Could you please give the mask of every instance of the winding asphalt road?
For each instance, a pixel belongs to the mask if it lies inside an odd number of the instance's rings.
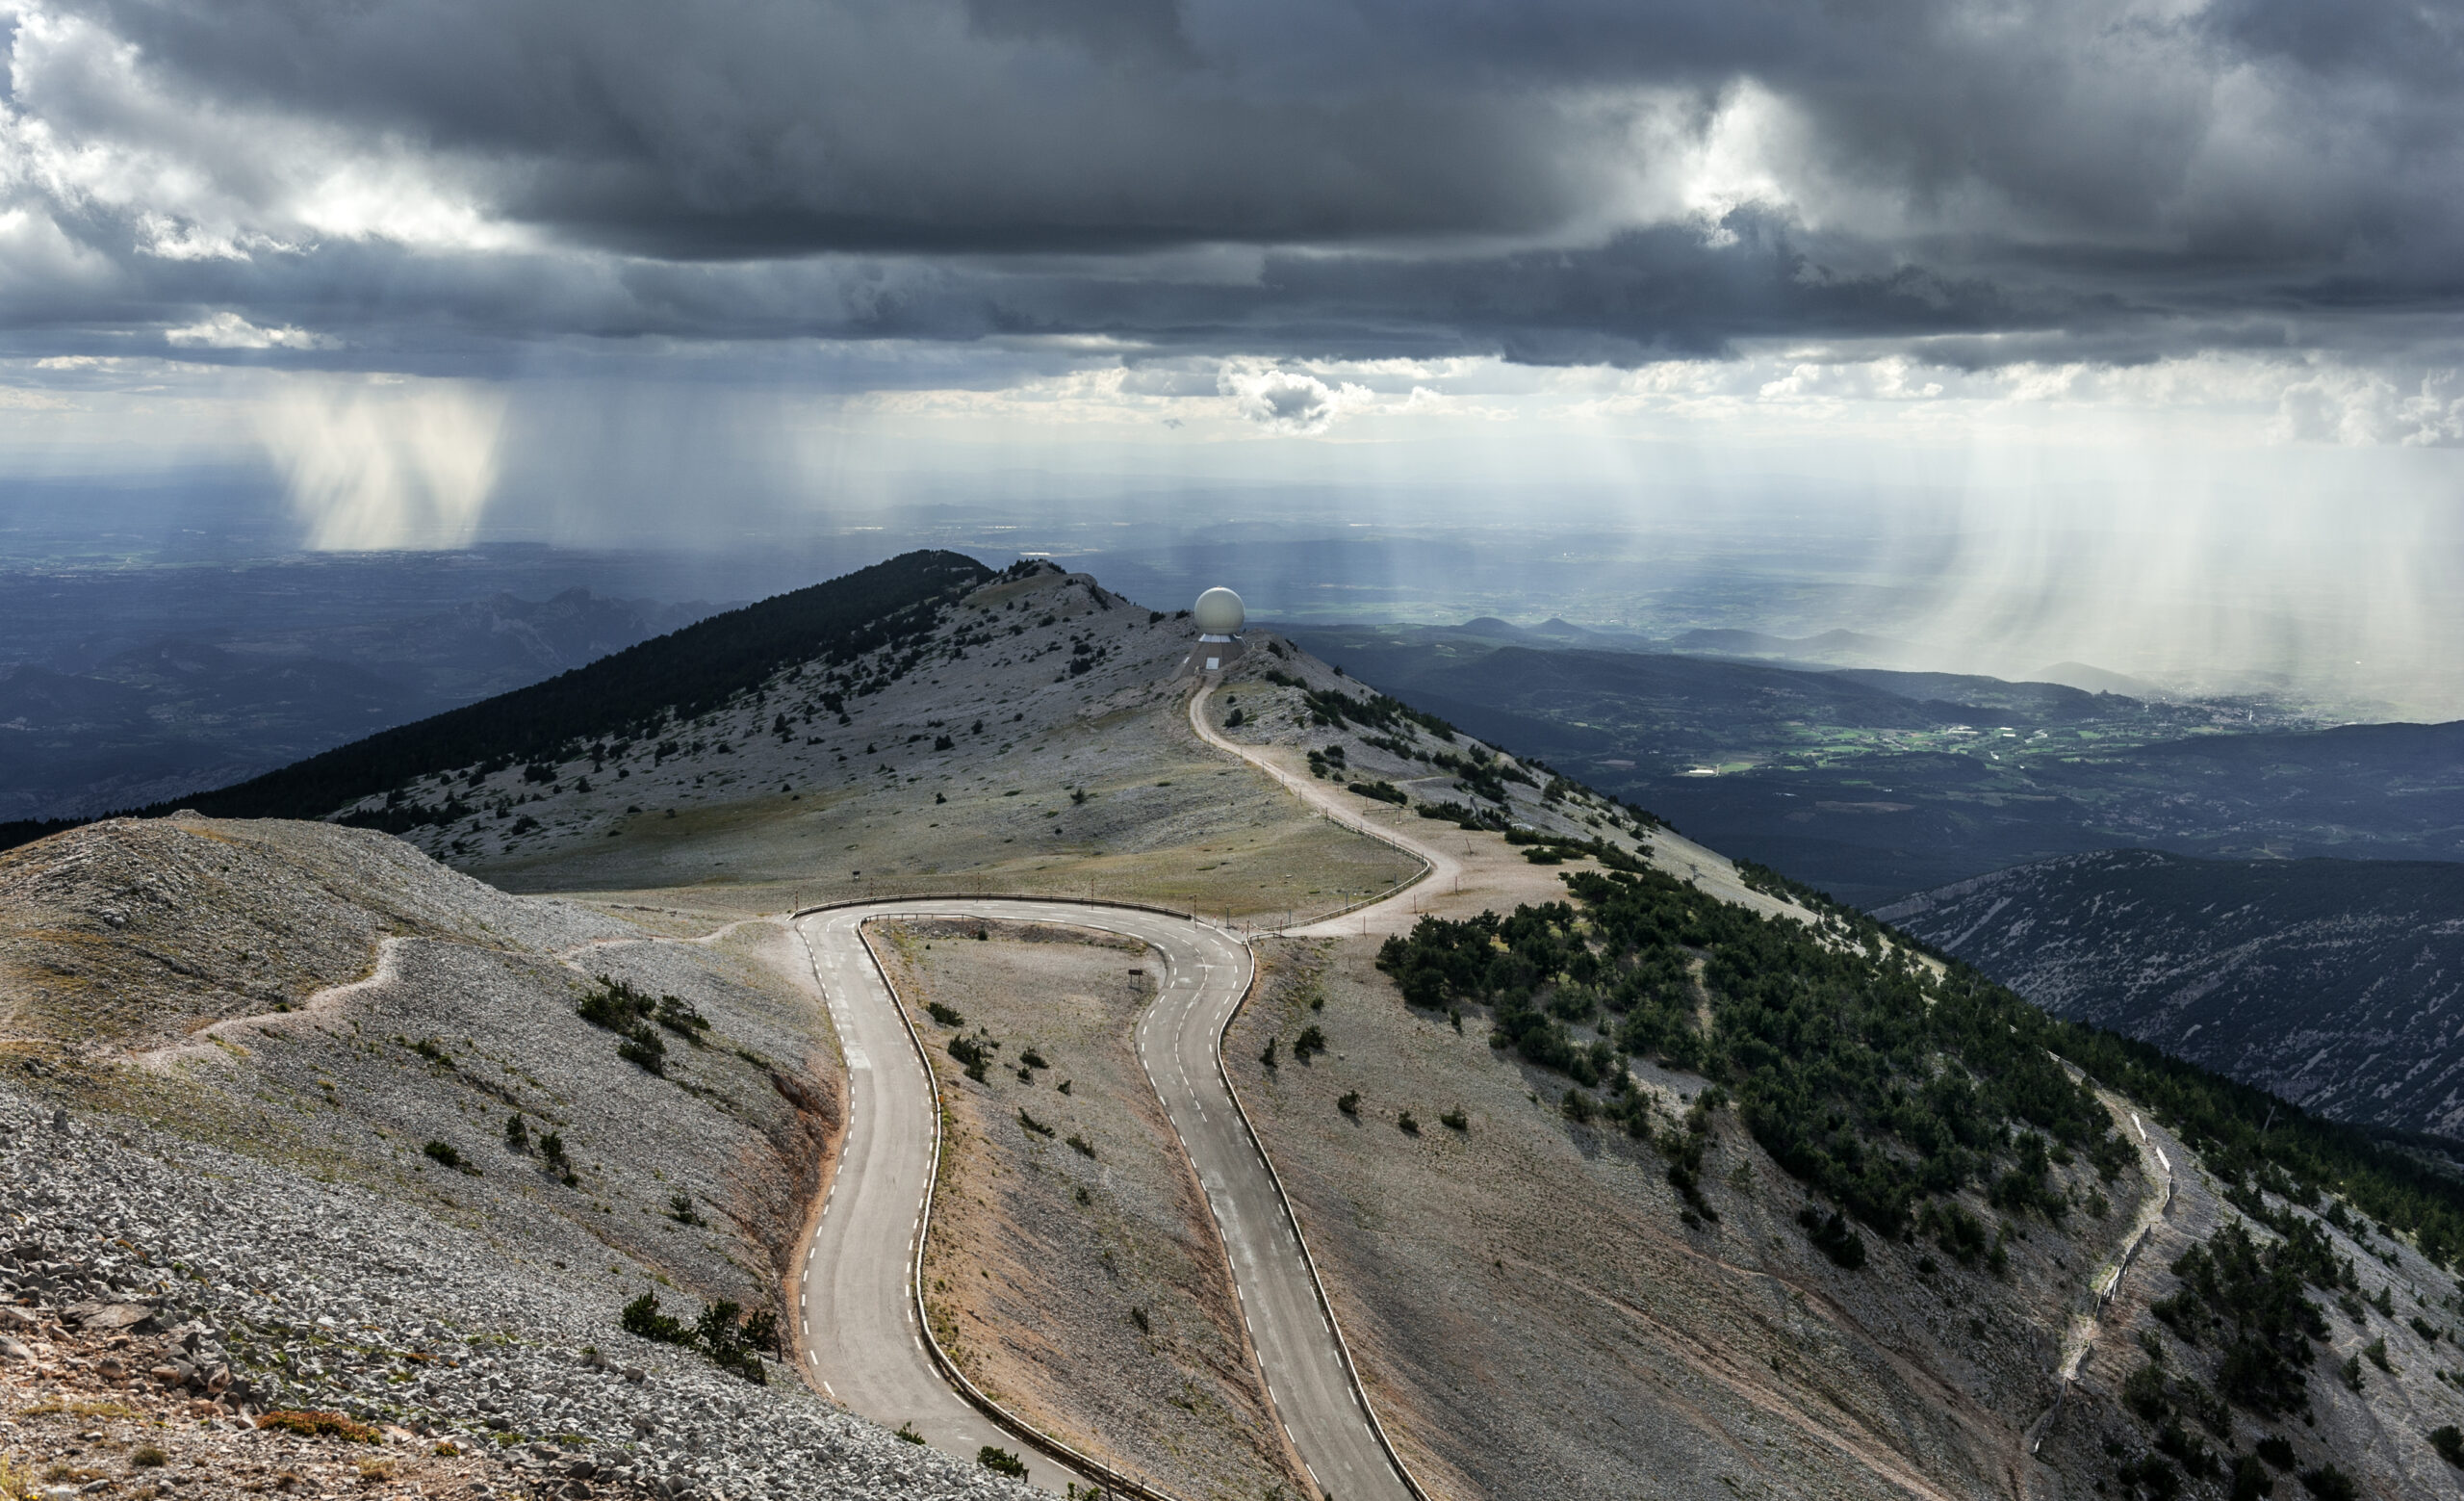
[[[984,1443],[1021,1451],[1036,1484],[1056,1491],[1089,1478],[1003,1432],[947,1385],[926,1350],[914,1295],[915,1250],[938,1143],[933,1086],[895,1001],[861,940],[861,924],[879,918],[938,915],[1065,923],[1120,934],[1146,944],[1163,955],[1164,985],[1136,1033],[1139,1054],[1196,1170],[1229,1255],[1235,1287],[1280,1421],[1322,1491],[1343,1501],[1412,1501],[1350,1384],[1335,1332],[1322,1311],[1294,1224],[1219,1071],[1219,1039],[1252,976],[1248,949],[1222,929],[1163,914],[1061,901],[935,897],[831,909],[797,919],[848,1057],[851,1126],[840,1164],[806,1256],[798,1287],[797,1328],[812,1370],[834,1400],[887,1425],[910,1423],[932,1445],[971,1460]]]

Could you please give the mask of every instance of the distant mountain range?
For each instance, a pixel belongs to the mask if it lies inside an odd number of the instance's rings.
[[[2119,1031],[2328,1116],[2361,1124],[2464,1136],[2464,863],[2331,860],[2211,862],[2137,848],[2049,859],[1946,886],[1882,908],[1875,915],[1966,961],[2054,1014]]]

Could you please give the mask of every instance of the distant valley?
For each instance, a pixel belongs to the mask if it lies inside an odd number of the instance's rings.
[[[1459,629],[1359,627],[1296,629],[1294,639],[1365,680],[1648,808],[1713,846],[1764,863],[1861,907],[2042,857],[2141,844],[2206,856],[2452,859],[2464,853],[2464,726],[2362,725],[2326,728],[2268,699],[2237,698],[2167,703],[2042,683],[1886,669],[1826,669],[1758,660],[1562,644],[1584,636],[1476,621]]]

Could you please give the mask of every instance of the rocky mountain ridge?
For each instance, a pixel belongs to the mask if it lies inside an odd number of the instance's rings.
[[[2121,1032],[2337,1119],[2404,1130],[2464,1136],[2464,864],[2435,862],[2208,861],[2143,849],[2062,856],[1939,888],[1879,910],[1878,915],[1985,971],[2053,1013]]]

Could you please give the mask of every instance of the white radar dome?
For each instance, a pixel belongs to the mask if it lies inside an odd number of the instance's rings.
[[[1245,619],[1245,607],[1239,595],[1230,589],[1219,586],[1208,589],[1198,597],[1193,611],[1195,624],[1203,635],[1232,635],[1241,631]]]

